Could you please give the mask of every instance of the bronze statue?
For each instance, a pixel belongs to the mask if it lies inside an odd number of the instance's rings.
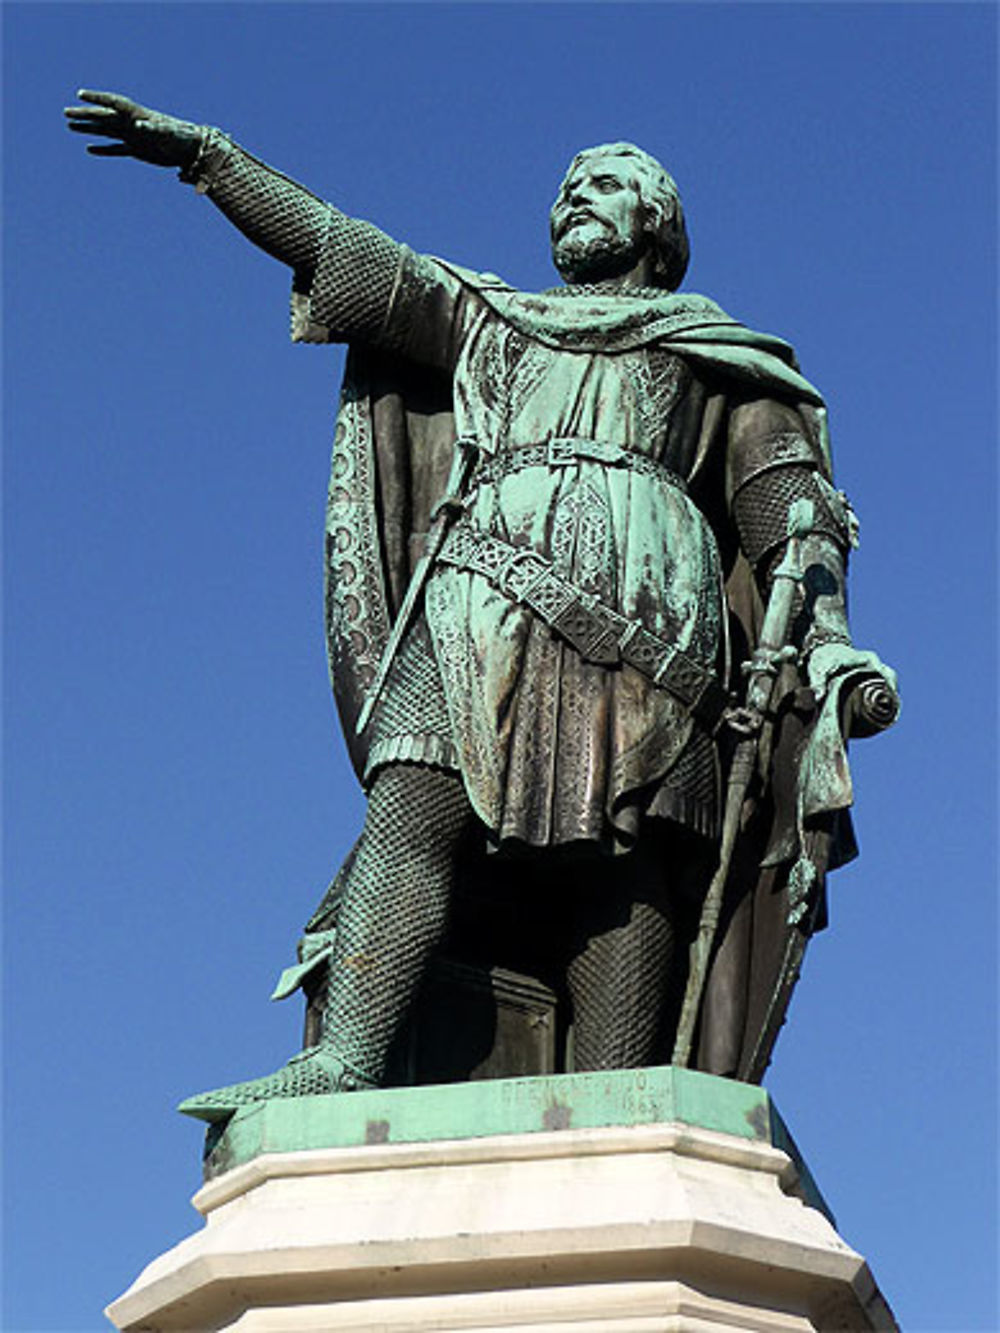
[[[889,725],[897,706],[892,671],[851,644],[845,609],[845,569],[857,522],[832,482],[823,403],[782,340],[749,330],[704,296],[677,292],[688,263],[688,238],[676,184],[657,161],[631,144],[604,144],[573,159],[550,213],[553,258],[565,285],[536,295],[412,250],[321,200],[214,130],[150,111],[117,94],[81,92],[69,128],[111,140],[88,151],[175,167],[253,242],[292,268],[293,339],[351,344],[332,463],[327,532],[329,648],[337,704],[369,806],[362,836],[307,928],[300,976],[322,964],[324,978],[315,1041],[275,1074],[189,1099],[181,1109],[213,1122],[256,1100],[378,1085],[429,961],[446,936],[459,864],[503,867],[510,883],[540,864],[569,888],[547,949],[572,1009],[575,1069],[621,1068],[674,1061],[754,1081],[766,1065],[809,935],[824,923],[824,872],[855,854],[847,809],[852,799],[843,736]]]

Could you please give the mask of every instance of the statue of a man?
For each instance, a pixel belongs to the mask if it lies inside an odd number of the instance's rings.
[[[787,547],[789,504],[808,499],[814,518],[800,545],[803,576],[785,657],[741,800],[741,828],[757,829],[752,874],[733,872],[711,958],[692,1062],[719,1074],[759,1077],[748,1057],[783,979],[775,957],[760,971],[760,931],[788,931],[789,865],[812,865],[813,885],[798,883],[800,928],[821,925],[823,870],[852,854],[846,811],[851,795],[841,739],[847,682],[891,672],[850,645],[843,586],[853,515],[831,483],[822,399],[799,374],[789,345],[740,325],[704,296],[676,293],[688,263],[688,239],[675,181],[651,156],[626,143],[594,147],[573,159],[551,211],[552,256],[565,286],[533,296],[400,245],[369,223],[350,218],[250,155],[219,131],[152,112],[115,93],[80,93],[87,105],[69,109],[70,128],[111,140],[89,151],[175,167],[256,244],[293,270],[293,338],[352,345],[333,461],[328,530],[330,641],[337,701],[369,803],[363,833],[339,878],[320,1039],[273,1075],[192,1098],[181,1108],[212,1122],[256,1100],[379,1085],[390,1046],[448,922],[458,850],[472,839],[501,854],[513,848],[602,866],[582,880],[566,970],[577,1069],[634,1067],[668,1060],[679,1014],[668,1002],[688,955],[678,926],[681,904],[703,895],[717,860],[731,741],[726,701],[756,640],[775,570]],[[331,921],[323,905],[310,926],[316,938]]]

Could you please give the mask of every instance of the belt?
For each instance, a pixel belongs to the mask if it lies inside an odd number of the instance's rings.
[[[624,661],[677,699],[690,714],[714,729],[730,701],[714,673],[682,651],[646,629],[639,620],[631,620],[606,606],[596,597],[556,572],[549,559],[530,549],[516,546],[461,522],[447,535],[438,560],[483,576],[507,597],[530,608],[534,613],[574,647],[584,659],[610,668]]]
[[[481,460],[473,475],[472,486],[501,480],[509,474],[531,466],[566,467],[582,461],[597,461],[609,466],[624,467],[642,474],[658,476],[681,490],[686,490],[686,485],[682,477],[652,458],[619,445],[583,437],[559,436],[538,443],[510,447],[492,455],[480,455]]]

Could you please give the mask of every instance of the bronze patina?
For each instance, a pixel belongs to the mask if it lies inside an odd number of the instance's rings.
[[[756,1082],[764,1072],[811,934],[825,923],[825,874],[854,855],[845,737],[886,727],[898,710],[893,672],[850,642],[844,581],[857,520],[832,481],[824,404],[782,339],[750,330],[704,296],[678,291],[688,263],[688,236],[676,183],[653,157],[625,142],[582,151],[571,163],[550,212],[552,255],[564,285],[537,295],[413,250],[330,205],[251,155],[218,130],[159,114],[115,93],[81,92],[69,128],[106,139],[88,151],[173,167],[255,243],[291,268],[294,339],[350,345],[333,453],[327,521],[327,623],[333,690],[368,807],[363,833],[312,918],[278,994],[303,987],[311,1001],[306,1048],[275,1074],[189,1098],[181,1110],[214,1123],[253,1102],[420,1078],[398,1052],[444,952],[455,974],[502,962],[508,992],[537,1027],[549,1001],[563,1017],[553,1067],[594,1071],[673,1062]],[[532,1072],[507,1047],[488,1072]]]

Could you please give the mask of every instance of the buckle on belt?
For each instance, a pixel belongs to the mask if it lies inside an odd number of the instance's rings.
[[[546,573],[546,565],[532,549],[515,549],[497,573],[496,580],[499,591],[516,601],[524,601]]]
[[[575,440],[565,437],[550,437],[547,443],[546,460],[549,465],[554,467],[570,465],[575,462],[577,453]]]
[[[603,462],[607,464],[616,464],[622,462],[629,453],[621,445],[582,437],[550,437],[546,444],[546,461],[552,467],[565,466],[584,460]]]

